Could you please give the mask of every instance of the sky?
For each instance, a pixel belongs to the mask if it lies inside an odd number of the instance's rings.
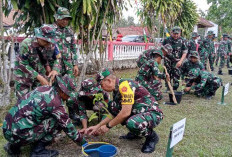
[[[134,17],[135,21],[134,19],[135,23],[138,23],[138,19],[139,20],[137,16],[136,15],[136,10],[137,8],[134,0],[130,0],[130,1],[132,5],[132,7],[131,7],[128,5],[127,4],[128,10],[129,11],[123,10],[123,17],[127,19],[128,16],[130,16]],[[192,0],[196,3],[198,10],[200,9],[204,11],[205,13],[206,9],[207,11],[210,5],[207,4],[207,0]],[[138,1],[140,0],[136,0]]]

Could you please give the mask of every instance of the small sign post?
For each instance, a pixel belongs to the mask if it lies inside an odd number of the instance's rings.
[[[172,157],[173,150],[175,145],[180,142],[183,138],[184,132],[185,130],[186,118],[183,119],[178,122],[174,124],[173,125],[170,129],[169,139],[168,142],[166,154],[166,157]]]
[[[227,83],[224,87],[223,85],[221,100],[222,101],[217,103],[221,105],[226,105],[226,102],[225,104],[224,99],[225,95],[227,95],[229,91],[229,85],[231,84]]]

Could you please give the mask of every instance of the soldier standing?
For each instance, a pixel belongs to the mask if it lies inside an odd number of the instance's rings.
[[[172,46],[173,50],[171,54],[166,57],[169,61],[168,63],[165,58],[165,65],[170,76],[170,79],[173,80],[173,89],[176,90],[178,89],[179,85],[179,79],[181,75],[181,73],[180,68],[187,55],[188,49],[187,50],[186,40],[179,35],[181,35],[181,31],[180,27],[173,27],[172,29],[171,36],[169,37],[163,41],[163,45],[169,44]]]
[[[122,137],[125,139],[132,139],[137,137],[141,135],[146,137],[146,140],[141,150],[144,153],[151,153],[155,150],[155,146],[158,142],[159,138],[153,128],[157,126],[163,118],[163,113],[159,108],[157,103],[155,99],[145,88],[135,81],[128,79],[119,79],[115,76],[111,70],[107,69],[103,69],[102,71],[97,74],[97,80],[101,85],[102,89],[108,92],[113,92],[113,100],[108,105],[109,112],[115,117],[112,119],[106,118],[98,124],[87,129],[86,129],[85,133],[98,135],[99,134],[103,134],[109,131],[113,127],[119,124],[126,125],[130,132],[125,136]]]
[[[218,54],[220,55],[220,63],[219,68],[218,75],[223,75],[222,70],[222,69],[224,66],[226,61],[229,54],[228,48],[228,44],[227,39],[228,41],[228,36],[227,34],[223,34],[223,39],[220,43],[218,50]]]
[[[56,30],[56,39],[59,50],[61,54],[61,64],[62,68],[61,73],[62,75],[67,74],[71,77],[74,78],[78,76],[78,71],[79,73],[78,67],[78,63],[77,48],[75,42],[74,33],[70,27],[68,26],[70,21],[72,18],[69,13],[68,9],[67,9],[63,7],[59,7],[55,15],[54,14],[55,22],[54,24],[53,24]],[[69,108],[69,115],[72,120],[77,121],[79,120],[71,108]],[[67,106],[71,106],[71,102],[67,101]]]
[[[52,80],[56,74],[60,71],[60,56],[58,51],[54,44],[55,30],[51,25],[44,24],[39,28],[35,28],[34,32],[35,36],[32,38],[28,38],[23,41],[21,45],[20,52],[16,59],[14,71],[15,81],[15,87],[16,95],[19,99],[25,94],[39,86],[44,85],[49,85],[49,81],[48,77],[52,76]]]
[[[188,53],[191,51],[198,51],[198,46],[197,48],[198,42],[197,40],[199,36],[197,32],[193,32],[192,34],[192,38],[190,40],[188,44]]]
[[[208,58],[206,60],[206,64],[208,61],[209,60],[210,67],[211,71],[214,71],[214,67],[213,66],[214,62],[215,50],[213,39],[213,31],[208,31],[207,36],[203,41],[204,49],[205,47],[207,54],[208,52]]]
[[[18,156],[20,153],[20,147],[30,144],[35,144],[31,153],[31,157],[39,157],[37,156],[50,157],[57,156],[59,151],[53,150],[48,150],[44,148],[51,143],[54,137],[62,130],[77,144],[84,144],[86,141],[82,136],[76,129],[69,118],[64,105],[64,101],[65,101],[71,96],[75,89],[75,85],[72,79],[66,75],[62,77],[56,76],[56,81],[54,86],[42,86],[38,87],[32,91],[25,95],[18,101],[16,105],[11,108],[5,118],[3,125],[3,132],[4,136],[8,142],[4,147],[4,148],[9,155]]]
[[[228,38],[227,42],[228,46],[228,56],[226,62],[227,60],[227,68],[230,68],[230,56],[232,55],[231,52],[231,41],[228,35],[227,34]]]

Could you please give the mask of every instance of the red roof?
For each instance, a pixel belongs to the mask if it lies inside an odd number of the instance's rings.
[[[124,36],[127,35],[143,35],[143,28],[148,36],[150,34],[147,28],[148,27],[143,27],[145,28],[138,26],[129,26],[127,27],[120,27],[113,30],[113,31],[116,30],[121,34]]]
[[[207,20],[201,17],[199,17],[198,22],[198,27],[201,28],[208,27],[212,27],[215,25],[212,24]]]

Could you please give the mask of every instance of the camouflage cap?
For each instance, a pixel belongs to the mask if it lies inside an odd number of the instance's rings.
[[[99,91],[103,91],[102,90],[98,85],[95,79],[93,78],[89,78],[87,79],[83,81],[82,80],[81,86],[81,90],[80,88],[79,95],[82,96],[86,96],[93,95],[99,92]]]
[[[103,68],[102,70],[97,73],[96,78],[97,82],[99,83],[105,78],[111,74],[113,74],[113,71],[111,69],[107,68]]]
[[[163,52],[160,50],[156,50],[152,52],[153,55],[158,54],[162,59],[163,57]]]
[[[181,28],[177,26],[176,26],[172,28],[172,33],[180,33],[181,32]]]
[[[223,38],[227,37],[228,39],[228,34],[223,34]]]
[[[213,35],[215,33],[213,31],[209,31],[208,30],[207,35]]]
[[[193,32],[192,35],[192,37],[196,37],[200,36],[197,32]]]
[[[69,96],[73,95],[73,92],[75,92],[76,86],[76,85],[73,79],[68,76],[66,73],[63,77],[59,76],[56,76],[56,79],[59,87],[63,92]]]
[[[198,68],[195,68],[191,69],[188,73],[188,75],[189,79],[193,79],[197,78],[200,74],[200,69]]]
[[[190,51],[189,53],[189,57],[197,57],[195,58],[199,59],[199,55],[197,51]]]
[[[51,25],[47,24],[43,24],[41,27],[37,28],[34,29],[35,37],[49,42],[54,44],[55,42],[54,37],[55,39],[55,28]]]
[[[171,54],[173,50],[172,46],[169,44],[165,44],[167,45],[162,46],[164,45],[161,46],[161,51],[163,49],[165,51],[169,54]]]
[[[59,19],[60,20],[65,18],[69,18],[72,19],[71,15],[70,14],[68,9],[63,7],[59,7],[55,15],[54,16],[54,17],[57,21]]]

